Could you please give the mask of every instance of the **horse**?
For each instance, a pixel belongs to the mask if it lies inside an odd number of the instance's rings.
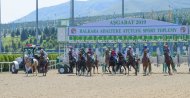
[[[76,75],[80,75],[79,76],[83,73],[83,75],[84,75],[86,67],[86,61],[84,57],[83,57],[81,53],[79,53],[79,58],[77,62],[76,63]],[[80,72],[81,70],[81,74]]]
[[[145,49],[144,54],[142,59],[143,69],[145,77],[146,75],[150,75],[148,74],[151,73],[151,64],[150,60],[147,55],[147,51]],[[149,72],[147,73],[147,68],[149,68]]]
[[[24,58],[24,62],[26,70],[27,75],[28,77],[28,72],[29,70],[27,69],[31,68],[32,69],[32,73],[34,76],[34,70],[36,73],[36,77],[38,72],[37,73],[38,61],[37,59],[30,58],[26,56]]]
[[[70,53],[69,55],[69,65],[70,65],[69,69],[70,73],[73,73],[73,70],[76,64],[76,60]]]
[[[39,60],[39,69],[42,68],[43,77],[44,76],[46,76],[49,64],[48,56],[47,58],[44,58],[42,55],[40,56],[38,62]]]
[[[125,72],[124,74],[126,75],[126,62],[124,58],[124,57],[121,52],[118,52],[118,57],[119,57],[116,70],[119,70],[120,68],[120,74],[121,72],[121,67],[123,67]],[[128,69],[128,71],[129,71],[129,70]]]
[[[129,72],[130,68],[129,69],[130,65],[135,69],[135,75],[137,75],[138,63],[138,59],[136,60],[129,52],[128,54],[128,58],[127,56],[128,59],[126,65],[128,70],[128,74],[129,76]]]
[[[95,67],[97,69],[97,73],[98,73],[99,61],[97,58],[97,57],[96,53],[94,56],[95,58],[93,68],[93,72],[95,75]]]
[[[89,55],[91,54],[87,54],[86,57],[87,58],[86,62],[87,74],[88,77],[89,72],[91,77],[91,72],[94,62],[91,56]]]
[[[176,72],[175,66],[173,60],[171,56],[168,56],[170,55],[166,52],[164,52],[165,60],[165,62],[168,68],[168,71],[169,75],[172,75],[171,71],[170,66],[171,65],[173,71]]]
[[[109,62],[111,55],[110,57],[110,53],[109,50],[106,50],[105,53],[105,62],[106,66],[105,67],[105,71],[107,71],[106,67],[109,66]]]
[[[115,66],[117,65],[117,60],[113,57],[115,56],[111,56],[109,60],[109,66],[108,67],[109,73],[111,73],[110,68],[111,67],[112,67],[112,71],[116,74]]]

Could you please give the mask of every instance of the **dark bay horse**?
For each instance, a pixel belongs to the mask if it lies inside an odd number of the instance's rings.
[[[39,67],[43,69],[42,70],[43,76],[46,76],[49,64],[49,62],[48,58],[46,58],[41,55],[39,58]]]
[[[170,64],[174,72],[176,72],[175,66],[173,60],[171,56],[169,56],[169,53],[165,52],[164,51],[165,61],[165,62],[168,68],[168,71],[169,75],[172,75],[170,67]]]
[[[144,54],[142,59],[143,69],[145,77],[147,74],[148,76],[150,72],[151,74],[151,64],[150,60],[147,55],[147,50],[144,50]],[[147,72],[147,67],[149,70],[148,74]]]
[[[91,72],[92,68],[94,64],[94,62],[90,54],[87,54],[86,56],[87,58],[86,63],[87,73],[87,77],[90,72],[90,77],[92,75]]]
[[[126,62],[124,57],[121,52],[118,52],[118,59],[119,57],[116,70],[119,70],[120,68],[120,74],[121,72],[121,67],[123,67],[125,72],[124,74],[126,75]],[[128,69],[128,71],[129,71],[129,70]]]
[[[105,62],[106,66],[105,67],[105,71],[107,71],[106,67],[109,66],[109,61],[111,56],[109,50],[106,50],[105,53]]]
[[[96,53],[94,56],[95,58],[93,68],[94,75],[95,73],[95,67],[97,70],[97,74],[98,72],[99,62],[97,58],[97,57]]]
[[[84,75],[86,67],[86,61],[84,57],[81,53],[79,53],[79,57],[77,62],[76,65],[76,75],[80,75],[79,76],[82,74]]]
[[[112,71],[116,74],[115,66],[117,65],[117,61],[112,55],[109,60],[109,62],[108,69],[111,74],[110,67],[112,67]]]
[[[138,60],[134,59],[136,58],[132,56],[133,55],[129,53],[129,50],[127,54],[128,54],[128,58],[127,56],[128,59],[126,65],[128,69],[128,74],[129,76],[129,72],[130,68],[128,67],[132,66],[135,70],[135,75],[137,75],[138,64]]]
[[[76,59],[72,56],[73,55],[69,53],[69,65],[70,65],[69,69],[70,73],[73,73],[73,70],[76,65],[77,61],[76,63]]]

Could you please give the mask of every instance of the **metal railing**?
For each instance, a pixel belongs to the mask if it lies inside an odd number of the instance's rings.
[[[3,68],[6,67],[4,66],[8,64],[9,68],[9,72],[11,72],[11,64],[14,62],[0,62],[0,72],[3,72]]]

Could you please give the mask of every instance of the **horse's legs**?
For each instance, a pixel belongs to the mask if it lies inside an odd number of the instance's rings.
[[[37,66],[35,66],[35,67],[36,77],[37,75]]]
[[[166,64],[168,68],[168,71],[169,75],[172,75],[170,67],[170,66],[169,62],[168,64]]]
[[[112,69],[115,74],[116,74],[115,66],[112,66]]]
[[[145,76],[146,74],[146,70],[145,72],[146,67],[145,69],[145,64],[143,64],[143,72]]]
[[[126,75],[126,67],[127,66],[123,65],[125,72],[124,74]]]
[[[34,67],[30,67],[32,68],[32,73],[34,77]]]
[[[91,69],[92,71],[92,65],[90,68],[90,76],[92,76]],[[95,68],[94,67],[94,69],[95,69]]]
[[[108,66],[109,73],[111,73],[110,68],[110,66]]]
[[[131,63],[132,66],[135,70],[135,75],[137,75],[137,68],[135,64],[133,63]]]
[[[93,68],[93,72],[95,75],[95,65],[91,68]]]
[[[98,71],[98,65],[96,65],[97,73],[98,74],[99,74]]]
[[[151,63],[150,62],[148,63],[149,67],[149,72],[151,75],[152,70]]]
[[[128,70],[128,76],[129,74],[129,63],[127,61],[126,66]]]

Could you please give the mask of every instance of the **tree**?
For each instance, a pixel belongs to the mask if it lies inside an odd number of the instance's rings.
[[[12,48],[15,53],[16,47],[16,45],[12,39]]]
[[[11,37],[15,37],[15,32],[13,30],[11,33]]]
[[[40,44],[44,43],[43,42],[42,36],[40,39]]]
[[[31,38],[29,42],[30,42],[31,45],[33,42]]]
[[[160,17],[158,16],[157,20],[160,20]]]
[[[21,48],[21,42],[18,43],[18,48]]]
[[[4,39],[6,37],[6,33],[5,32],[3,33]]]
[[[165,16],[163,14],[161,21],[166,21]]]
[[[7,44],[5,47],[5,52],[9,52],[9,46]]]
[[[20,34],[20,30],[17,29],[16,34],[14,35],[19,36]]]
[[[28,35],[26,31],[26,30],[23,29],[21,33],[21,39],[20,37],[21,41],[27,40],[25,39],[28,39]]]

